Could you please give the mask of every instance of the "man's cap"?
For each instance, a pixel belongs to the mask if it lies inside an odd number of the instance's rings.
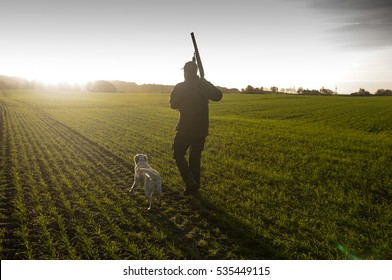
[[[190,62],[185,63],[184,67],[182,69],[188,72],[197,73],[198,67],[196,63],[192,61],[188,61]]]

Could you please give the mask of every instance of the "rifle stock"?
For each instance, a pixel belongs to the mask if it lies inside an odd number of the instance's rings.
[[[197,63],[201,79],[202,78],[204,78],[204,69],[201,60],[197,45],[195,37],[193,32],[192,31],[191,36],[193,43],[195,52],[193,57],[192,59],[194,62],[196,57],[196,63]]]

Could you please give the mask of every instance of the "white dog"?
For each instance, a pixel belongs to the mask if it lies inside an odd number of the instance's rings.
[[[160,174],[156,170],[152,169],[148,163],[148,159],[146,155],[142,154],[138,154],[134,156],[135,168],[135,173],[134,182],[130,190],[131,193],[133,189],[136,185],[144,186],[145,195],[149,200],[149,206],[148,210],[152,209],[151,208],[153,203],[152,194],[155,193],[158,195],[158,202],[160,207],[161,201],[162,183]]]

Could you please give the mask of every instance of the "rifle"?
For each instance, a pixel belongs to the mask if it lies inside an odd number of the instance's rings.
[[[193,32],[192,31],[191,36],[193,43],[195,51],[193,56],[192,61],[195,62],[195,59],[198,66],[201,79],[202,78],[204,78],[204,71],[200,56],[197,45],[195,37]]]

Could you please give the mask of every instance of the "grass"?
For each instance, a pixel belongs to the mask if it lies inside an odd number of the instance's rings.
[[[7,91],[0,94],[0,161],[1,259],[391,259],[392,181],[392,97],[369,97],[270,95],[225,95],[220,103],[210,103],[210,132],[203,156],[203,187],[199,198],[182,197],[182,182],[172,157],[171,145],[178,113],[168,107],[168,94],[115,94],[76,92]],[[133,181],[133,157],[137,152],[149,155],[151,165],[161,173],[164,183],[163,208],[146,211],[148,203],[140,188],[132,196],[127,193]]]

